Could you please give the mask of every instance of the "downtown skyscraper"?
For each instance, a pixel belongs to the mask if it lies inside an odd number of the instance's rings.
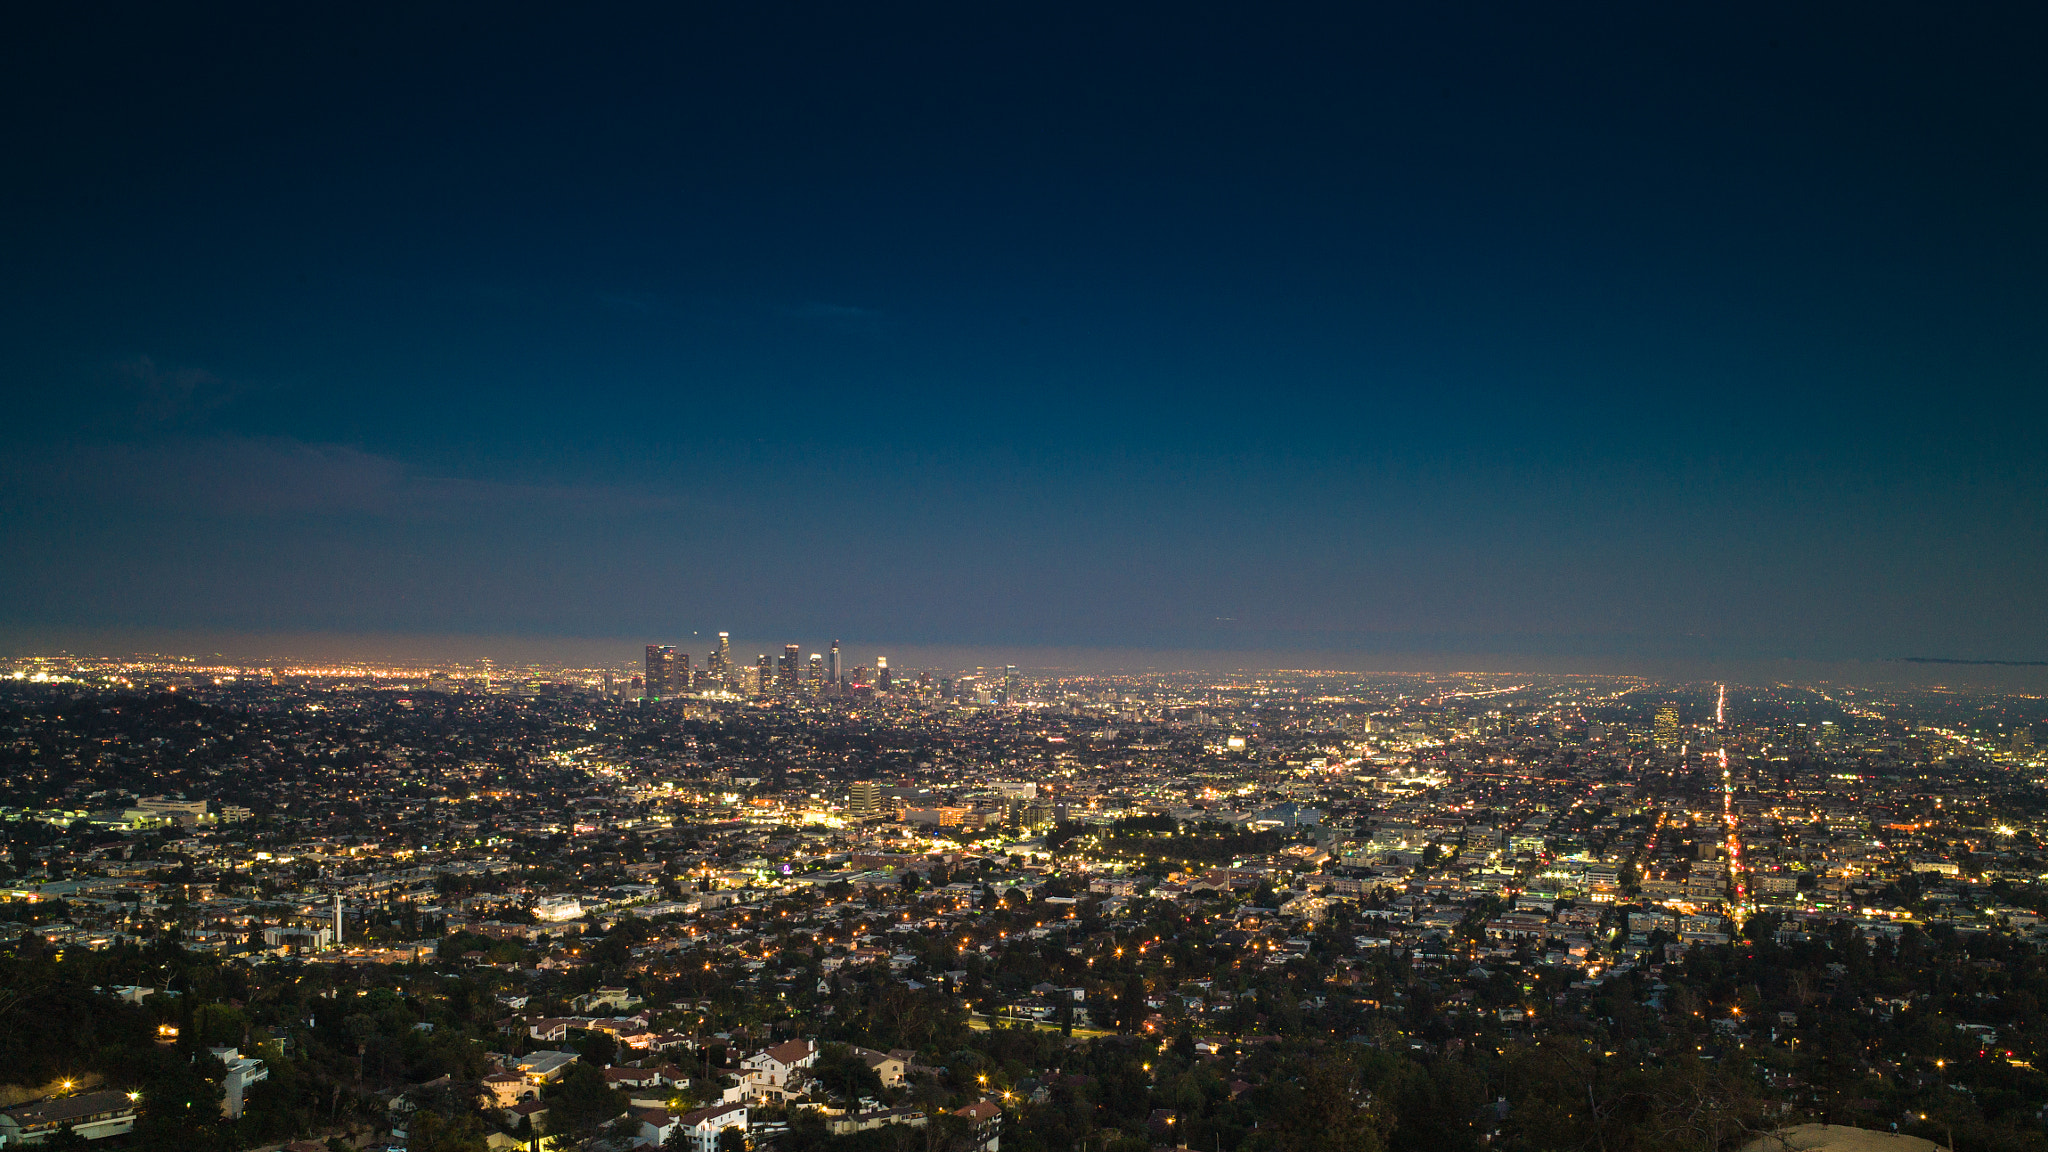
[[[646,658],[643,696],[652,699],[662,699],[675,694],[673,683],[677,655],[675,646],[648,644],[645,651]]]

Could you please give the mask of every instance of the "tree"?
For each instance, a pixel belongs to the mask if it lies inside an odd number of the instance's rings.
[[[879,1076],[866,1062],[843,1045],[830,1044],[825,1046],[810,1071],[815,1078],[844,1100],[852,1101],[864,1096],[880,1098],[882,1086]]]
[[[474,1113],[463,1113],[450,1118],[423,1107],[412,1116],[408,1125],[408,1149],[412,1152],[486,1152],[488,1146],[481,1121]]]
[[[544,1094],[548,1109],[546,1117],[547,1134],[582,1140],[596,1135],[598,1128],[628,1111],[625,1094],[607,1087],[601,1070],[580,1061],[571,1065],[567,1073]]]
[[[37,1147],[45,1152],[81,1152],[90,1147],[90,1143],[71,1126],[60,1130],[38,1144]]]
[[[138,1118],[131,1147],[166,1152],[194,1152],[227,1147],[230,1143],[220,1121],[223,1092],[218,1080],[226,1071],[219,1061],[204,1055],[198,1060],[189,1061],[173,1057],[163,1061],[143,1085]]]
[[[1313,1061],[1290,1086],[1274,1127],[1261,1130],[1264,1144],[1275,1152],[1382,1152],[1394,1121],[1385,1102],[1374,1097],[1364,1085],[1359,1069],[1346,1057],[1330,1053]]]
[[[746,1142],[743,1132],[738,1127],[727,1127],[720,1131],[717,1142],[718,1152],[745,1152]]]

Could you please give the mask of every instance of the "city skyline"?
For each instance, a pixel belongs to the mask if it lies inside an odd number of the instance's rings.
[[[136,1152],[2048,1152],[2048,36],[2040,4],[1022,4],[624,3],[595,6],[23,5],[0,45],[0,675],[0,1145]]]

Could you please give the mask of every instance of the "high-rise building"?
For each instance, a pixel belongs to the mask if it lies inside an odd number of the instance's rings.
[[[892,677],[886,657],[878,657],[876,669],[876,687],[878,691],[887,692],[892,690]]]
[[[828,656],[827,677],[829,682],[834,685],[842,683],[841,668],[841,653],[840,642],[836,639],[831,642]]]
[[[795,695],[799,685],[801,654],[799,644],[786,644],[780,661],[778,690],[786,694]]]
[[[1676,747],[1680,742],[1679,712],[1675,706],[1665,706],[1658,709],[1654,716],[1653,737],[1656,744],[1661,747],[1668,748]]]
[[[646,698],[655,699],[665,698],[673,694],[671,687],[676,653],[674,646],[650,644],[646,646],[645,686],[642,693]]]
[[[773,689],[773,675],[770,657],[764,653],[757,655],[754,672],[755,681],[754,686],[754,695],[768,695]]]
[[[806,670],[806,692],[813,696],[819,696],[823,694],[825,686],[824,673],[824,655],[815,653],[810,655]]]
[[[874,814],[880,810],[881,794],[879,783],[872,781],[856,781],[850,786],[848,808],[852,814],[864,816]]]
[[[1008,665],[1004,667],[1003,698],[1006,703],[1018,701],[1018,671],[1016,666]]]
[[[680,695],[690,693],[696,686],[689,655],[685,653],[678,653],[672,675],[671,688],[672,694]]]
[[[714,682],[714,686],[731,690],[734,686],[729,637],[729,633],[722,632],[718,634],[718,647],[706,657],[706,675]]]
[[[1814,735],[1815,743],[1820,750],[1837,751],[1842,747],[1843,735],[1840,725],[1832,721],[1822,721]]]

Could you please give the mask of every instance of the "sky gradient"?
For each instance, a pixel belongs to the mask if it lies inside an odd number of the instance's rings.
[[[1027,5],[300,9],[74,6],[14,14],[0,44],[8,167],[0,248],[0,641],[175,633],[687,638],[694,631],[924,645],[1700,660],[2048,659],[2048,23],[2030,6],[1347,6]]]

